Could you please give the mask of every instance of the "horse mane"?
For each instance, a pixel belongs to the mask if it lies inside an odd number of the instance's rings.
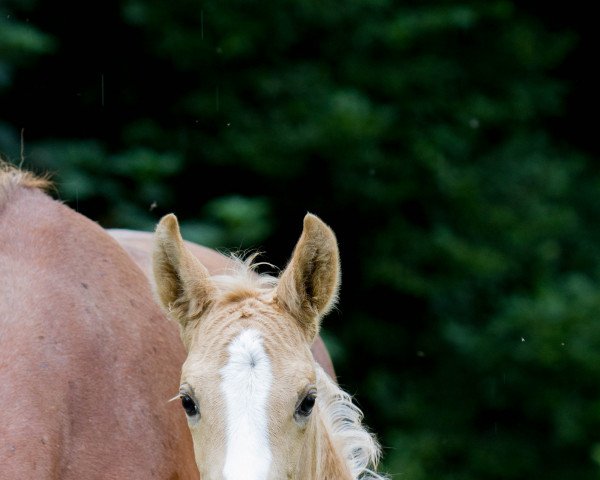
[[[47,175],[43,176],[38,176],[28,171],[23,170],[1,159],[0,160],[0,205],[4,205],[16,189],[20,188],[47,190],[51,188],[52,184]]]
[[[324,371],[319,365],[315,363],[317,375],[317,403],[322,419],[330,434],[333,442],[340,451],[341,456],[346,462],[353,480],[387,480],[387,478],[375,472],[381,455],[380,447],[374,436],[362,425],[363,413],[353,402],[351,396],[340,388]]]

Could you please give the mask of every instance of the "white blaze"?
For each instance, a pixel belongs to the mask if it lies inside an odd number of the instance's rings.
[[[221,370],[221,389],[225,398],[227,414],[227,445],[223,475],[226,480],[266,480],[272,459],[269,441],[268,430],[267,403],[272,381],[272,374],[270,361],[263,347],[261,334],[257,330],[248,329],[241,332],[230,344],[228,363]]]

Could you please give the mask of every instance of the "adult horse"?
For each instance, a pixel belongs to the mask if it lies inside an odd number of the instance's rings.
[[[0,168],[0,479],[179,479],[198,479],[191,441],[184,417],[174,404],[166,402],[177,391],[180,369],[185,357],[176,329],[168,322],[154,301],[145,277],[119,245],[96,224],[41,192],[48,182],[1,163]]]
[[[309,214],[305,217],[303,231],[288,265],[279,278],[254,274],[251,263],[239,261],[228,271],[214,277],[183,242],[175,215],[165,215],[157,227],[153,267],[158,296],[167,314],[179,324],[181,337],[188,354],[183,366],[179,393],[193,437],[196,461],[203,480],[348,480],[383,478],[369,469],[376,466],[380,451],[374,439],[361,425],[362,413],[313,359],[309,349],[318,333],[321,319],[334,304],[339,286],[339,255],[336,239],[331,229],[315,216]]]

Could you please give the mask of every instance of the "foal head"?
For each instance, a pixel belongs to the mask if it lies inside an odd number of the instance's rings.
[[[309,348],[318,332],[320,319],[332,306],[336,297],[340,279],[338,247],[333,231],[314,215],[305,216],[303,231],[287,267],[278,278],[257,275],[241,264],[240,271],[230,276],[210,277],[207,270],[184,246],[175,215],[166,215],[157,226],[153,262],[158,298],[171,317],[177,320],[188,355],[182,369],[180,395],[194,442],[196,461],[203,480],[265,480],[306,478],[302,471],[313,446],[318,407],[315,403],[317,395],[318,373]]]

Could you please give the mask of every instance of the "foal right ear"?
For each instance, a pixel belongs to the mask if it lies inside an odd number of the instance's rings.
[[[314,215],[308,213],[304,219],[303,231],[287,266],[280,276],[279,282],[276,288],[276,300],[297,319],[309,342],[313,342],[319,330],[320,320],[333,306],[336,300],[340,282],[339,252],[335,235],[331,229],[324,222]]]
[[[153,255],[153,270],[157,296],[163,308],[169,316],[179,322],[181,335],[187,348],[189,339],[185,329],[191,324],[195,324],[207,309],[215,298],[216,290],[208,271],[204,266],[186,247],[181,236],[177,219],[174,214],[168,214],[161,219],[155,231],[155,241]]]

